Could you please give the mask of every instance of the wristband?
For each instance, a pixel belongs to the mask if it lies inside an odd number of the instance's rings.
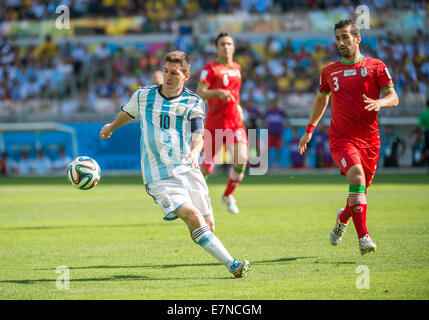
[[[308,133],[313,133],[313,132],[315,128],[315,126],[309,123],[307,126],[306,131]]]

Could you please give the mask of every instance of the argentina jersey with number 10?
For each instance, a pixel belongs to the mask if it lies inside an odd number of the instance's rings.
[[[190,170],[186,157],[190,151],[191,135],[191,118],[205,118],[205,106],[203,100],[189,89],[185,88],[182,93],[178,96],[167,98],[160,93],[161,85],[155,85],[137,89],[133,94],[129,102],[124,106],[121,109],[133,117],[140,116],[141,137],[140,142],[141,164],[143,178],[145,184],[162,179]]]

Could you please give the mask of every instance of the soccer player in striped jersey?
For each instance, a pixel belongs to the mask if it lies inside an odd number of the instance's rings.
[[[376,246],[371,238],[366,226],[367,208],[366,194],[374,176],[379,155],[380,143],[377,115],[381,108],[389,108],[397,106],[399,102],[391,76],[386,66],[381,60],[364,56],[360,53],[359,46],[361,39],[359,28],[354,20],[342,20],[336,24],[334,29],[337,46],[342,57],[340,61],[331,63],[323,68],[320,79],[319,92],[314,100],[308,125],[306,130],[299,143],[299,151],[302,155],[312,137],[312,133],[322,117],[331,96],[331,118],[329,134],[330,153],[340,170],[342,175],[345,175],[349,185],[349,190],[346,207],[337,211],[336,224],[330,235],[330,241],[333,246],[339,244],[345,232],[350,217],[352,217],[358,236],[361,255],[376,250]]]
[[[227,148],[232,147],[234,162],[229,173],[229,180],[222,196],[222,200],[227,206],[228,211],[233,214],[237,214],[239,209],[233,196],[233,193],[244,177],[248,156],[248,142],[246,128],[243,122],[243,116],[240,104],[241,70],[241,66],[232,60],[235,50],[234,39],[227,33],[221,32],[215,40],[217,55],[218,58],[206,64],[201,72],[197,92],[202,98],[207,100],[209,107],[205,124],[206,130],[204,140],[204,153],[201,169],[205,177],[214,172],[215,157],[224,143]]]
[[[205,114],[205,107],[202,99],[184,86],[190,75],[191,62],[188,55],[180,51],[173,51],[165,55],[162,84],[149,86],[136,90],[127,104],[123,106],[114,122],[105,125],[100,132],[101,139],[109,138],[114,130],[130,122],[134,117],[139,116],[141,131],[141,140],[140,145],[142,174],[147,192],[163,210],[165,220],[174,220],[180,217],[189,228],[193,240],[205,249],[214,257],[226,266],[235,277],[242,277],[246,275],[250,265],[248,261],[238,262],[233,258],[214,234],[214,218],[207,185],[199,167],[199,158],[203,143],[203,121]]]

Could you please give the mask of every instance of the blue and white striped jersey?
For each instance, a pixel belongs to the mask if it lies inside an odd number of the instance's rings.
[[[186,157],[190,151],[191,135],[191,119],[196,118],[205,118],[205,105],[202,99],[190,90],[185,87],[181,95],[175,97],[169,98],[164,97],[160,92],[161,85],[155,85],[138,89],[133,94],[130,101],[121,109],[133,117],[140,116],[141,137],[140,141],[141,163],[142,174],[145,184],[158,180],[167,178],[191,169],[186,159]]]

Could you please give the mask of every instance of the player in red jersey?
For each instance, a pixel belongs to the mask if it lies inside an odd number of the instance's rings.
[[[220,149],[225,144],[226,148],[233,146],[233,153],[234,163],[230,170],[228,183],[222,197],[223,202],[227,205],[229,212],[236,214],[240,211],[232,194],[243,178],[248,158],[248,143],[246,130],[243,120],[240,104],[241,68],[239,64],[233,61],[233,57],[235,49],[234,40],[229,34],[224,32],[219,34],[215,41],[217,54],[217,59],[206,64],[202,70],[196,94],[208,101],[209,106],[205,124],[204,147],[204,154],[201,169],[205,177],[214,172],[215,156]]]
[[[312,132],[319,122],[332,95],[331,108],[331,118],[329,134],[330,151],[332,157],[349,183],[349,189],[346,208],[338,210],[336,224],[330,235],[330,241],[332,245],[337,245],[341,241],[347,226],[349,218],[352,217],[358,236],[361,255],[376,250],[376,246],[369,235],[366,224],[366,215],[367,207],[366,194],[375,173],[377,161],[379,156],[380,144],[377,115],[380,109],[397,106],[399,102],[391,76],[385,64],[380,60],[363,56],[360,52],[359,47],[361,40],[360,30],[354,20],[341,20],[335,27],[336,44],[342,57],[340,61],[329,64],[323,68],[320,80],[319,91],[314,101],[308,125],[305,133],[300,140],[299,151],[302,155],[312,137]]]

